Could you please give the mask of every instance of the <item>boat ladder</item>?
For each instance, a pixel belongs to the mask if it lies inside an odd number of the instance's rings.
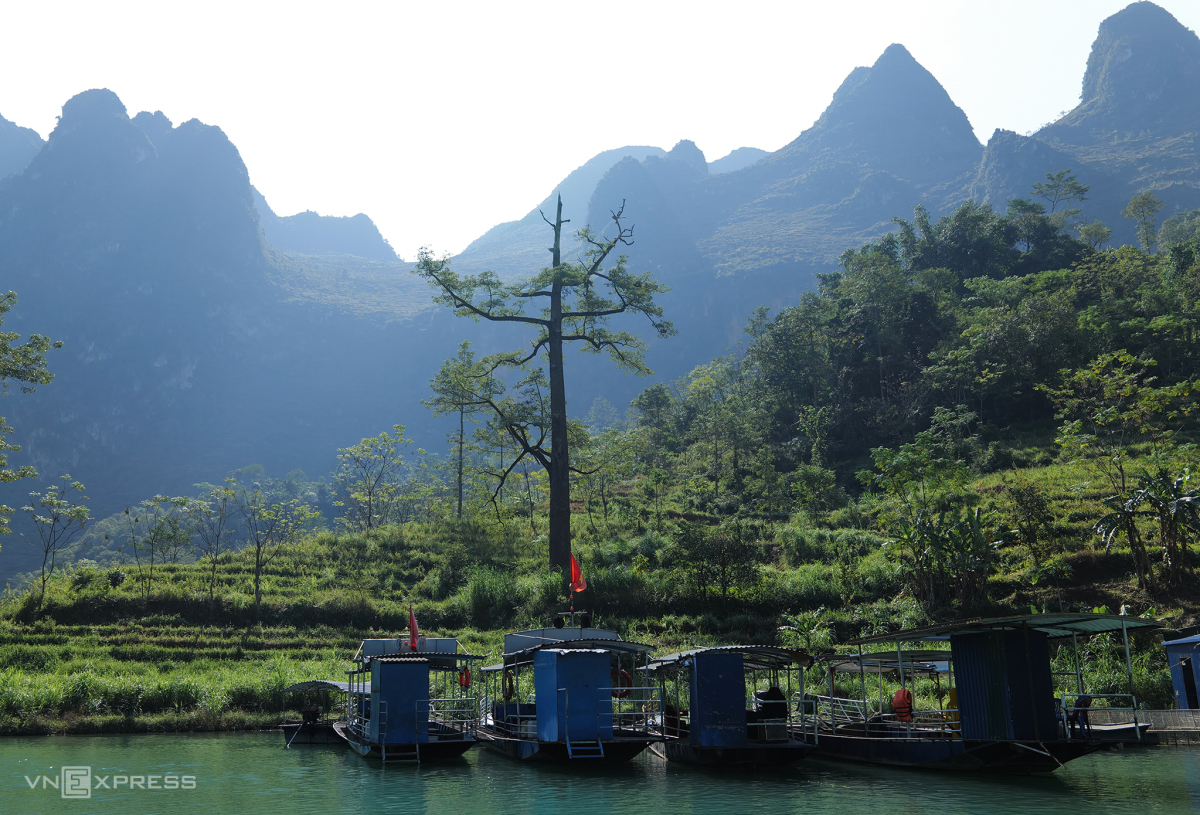
[[[587,758],[604,759],[604,752],[601,740],[589,741],[580,741],[572,742],[568,739],[566,741],[569,759],[582,759]]]
[[[380,755],[382,763],[420,763],[420,756],[419,743],[414,742],[409,744],[396,744],[390,745],[380,744]]]

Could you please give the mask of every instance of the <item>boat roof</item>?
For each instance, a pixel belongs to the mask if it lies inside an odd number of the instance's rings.
[[[1162,623],[1152,619],[1120,615],[1088,613],[1058,613],[1030,614],[988,618],[974,618],[850,640],[848,644],[853,645],[887,642],[929,640],[944,640],[953,635],[998,630],[1028,629],[1042,632],[1053,638],[1075,635],[1089,635],[1124,630],[1162,628]]]
[[[1164,641],[1163,645],[1168,646],[1192,644],[1196,644],[1200,643],[1200,634],[1170,641]]]
[[[301,692],[315,690],[336,690],[344,693],[349,691],[349,683],[322,679],[308,680],[296,683],[285,688],[283,692]]]
[[[944,667],[952,660],[952,652],[944,650],[911,650],[907,649],[899,652],[871,652],[860,655],[829,654],[818,657],[827,664],[827,669],[839,673],[852,673],[889,674],[898,672],[901,666],[906,674],[922,675],[931,677],[949,672]]]
[[[758,645],[728,645],[693,649],[669,654],[651,659],[648,667],[651,671],[680,667],[690,658],[703,653],[742,653],[744,661],[744,666],[753,669],[773,669],[785,668],[793,663],[805,665],[812,659],[806,652],[772,646]]]
[[[553,641],[532,647],[504,654],[502,663],[485,666],[479,670],[486,672],[497,671],[514,664],[522,664],[531,660],[536,652],[546,650],[591,650],[607,652],[638,653],[649,653],[654,647],[646,644],[604,637],[596,639],[582,639]]]

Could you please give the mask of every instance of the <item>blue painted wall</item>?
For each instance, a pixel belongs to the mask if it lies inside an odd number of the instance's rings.
[[[378,743],[396,744],[427,743],[428,738],[429,665],[426,660],[395,662],[377,659],[372,662],[372,718],[370,728],[372,740]]]
[[[548,742],[565,741],[568,737],[572,742],[611,739],[613,735],[610,666],[609,652],[594,650],[540,650],[534,657],[534,677],[536,701],[538,740]]]
[[[963,738],[971,739],[1001,739],[1042,740],[1058,738],[1050,663],[1048,637],[1037,631],[1011,630],[955,635],[950,637]]]
[[[1200,704],[1193,704],[1189,698],[1188,687],[1184,672],[1185,666],[1182,661],[1186,658],[1191,660],[1192,688],[1196,689],[1195,693],[1200,697],[1200,638],[1193,637],[1173,643],[1166,644],[1166,648],[1173,686],[1175,702],[1178,709],[1199,709]]]
[[[702,746],[721,747],[744,747],[747,742],[746,688],[742,653],[700,653],[693,658],[690,690],[691,742]]]

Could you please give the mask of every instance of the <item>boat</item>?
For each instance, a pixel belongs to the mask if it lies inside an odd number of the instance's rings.
[[[804,697],[801,736],[817,749],[815,755],[834,759],[930,769],[1032,773],[1052,771],[1105,746],[1099,735],[1089,731],[1088,714],[1096,700],[1124,716],[1136,738],[1141,733],[1129,659],[1128,632],[1162,627],[1155,620],[1117,615],[1082,613],[1049,613],[966,620],[852,640],[849,645],[858,647],[858,654],[825,654],[818,660],[828,678],[828,694]],[[1078,637],[1117,632],[1123,636],[1130,687],[1127,695],[1086,693],[1079,661]],[[1069,638],[1074,645],[1074,671],[1053,673],[1049,645]],[[919,684],[921,691],[938,699],[937,708],[917,709],[913,692]],[[836,677],[850,675],[858,692],[849,697],[837,694]],[[1074,677],[1074,690],[1055,697],[1055,684],[1065,676]],[[884,678],[899,682],[888,709]],[[924,650],[905,650],[904,643],[940,646]],[[863,646],[891,645],[887,651],[863,651]]]
[[[555,617],[555,626],[506,634],[502,662],[482,668],[484,710],[477,733],[481,746],[517,760],[560,762],[611,763],[628,761],[661,737],[655,729],[660,710],[657,688],[650,684],[647,673],[649,645],[626,641],[613,631],[592,627],[590,615],[573,612]]]
[[[339,719],[321,714],[328,712],[345,710],[344,694],[348,691],[348,683],[318,679],[299,682],[284,689],[285,696],[291,693],[319,694],[321,704],[306,706],[300,710],[302,719],[298,722],[284,722],[281,727],[286,747],[301,745],[328,744],[342,744],[343,740],[334,729]],[[340,703],[332,700],[335,694],[340,698]]]
[[[663,739],[650,745],[651,752],[666,760],[711,766],[754,769],[787,766],[800,760],[815,748],[796,733],[802,727],[798,709],[790,700],[803,697],[803,670],[812,661],[808,654],[776,647],[745,645],[709,647],[675,653],[650,660],[649,671],[659,680],[663,709],[660,729]]]
[[[333,724],[334,732],[359,755],[389,763],[414,763],[459,757],[477,743],[478,708],[473,691],[472,663],[483,658],[461,651],[458,639],[417,637],[414,642],[403,639],[367,639],[360,644],[345,684],[346,716]]]

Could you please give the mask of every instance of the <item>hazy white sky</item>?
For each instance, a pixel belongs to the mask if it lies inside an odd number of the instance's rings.
[[[367,212],[403,257],[411,259],[422,244],[453,253],[498,222],[520,217],[540,201],[563,176],[601,150],[634,143],[670,147],[681,138],[692,138],[712,161],[743,145],[777,150],[814,122],[850,69],[872,63],[891,42],[902,42],[962,106],[982,142],[998,127],[1026,133],[1076,105],[1087,54],[1101,20],[1128,4],[1123,0],[859,0],[771,2],[366,2],[334,3],[276,2],[110,3],[7,3],[0,7],[4,46],[0,51],[0,115],[47,135],[67,98],[90,87],[115,90],[131,112],[161,110],[176,124],[194,118],[222,127],[241,151],[253,181],[280,215],[308,209],[335,216]],[[1164,0],[1161,4],[1190,29],[1200,28],[1200,2]]]

